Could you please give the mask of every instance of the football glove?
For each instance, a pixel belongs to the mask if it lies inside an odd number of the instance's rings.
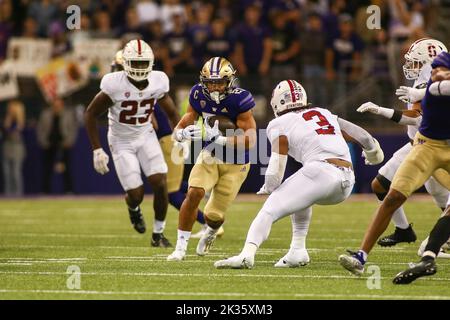
[[[270,193],[266,188],[265,183],[261,188],[256,194],[259,195],[269,195]]]
[[[95,170],[100,174],[104,175],[105,174],[109,172],[108,164],[109,160],[109,156],[106,154],[102,148],[98,148],[93,151],[93,162]]]
[[[372,150],[363,149],[363,153],[362,154],[365,159],[365,164],[368,165],[376,165],[384,161],[384,155],[383,151],[380,146],[378,140],[374,139],[375,146]]]
[[[409,103],[413,104],[420,101],[424,98],[426,92],[426,88],[420,89],[405,86],[401,86],[396,90],[396,94],[401,101],[405,103]]]
[[[187,140],[197,141],[202,139],[202,132],[201,128],[196,125],[190,125],[183,129],[179,129],[175,130],[174,135],[175,140],[179,142],[181,142]]]
[[[219,122],[217,119],[214,123],[213,127],[212,128],[209,124],[208,118],[205,118],[205,126],[206,140],[209,141],[214,142],[221,145],[225,145],[226,143],[226,137],[223,137],[219,129]]]

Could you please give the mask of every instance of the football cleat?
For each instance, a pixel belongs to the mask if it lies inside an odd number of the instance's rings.
[[[355,275],[358,276],[362,275],[364,271],[364,266],[362,258],[358,252],[353,252],[349,250],[347,250],[350,255],[340,255],[339,257],[339,261],[342,266],[349,271]]]
[[[140,207],[137,208],[139,209],[135,211],[129,208],[128,208],[130,220],[135,230],[139,233],[145,233],[146,229],[146,226],[144,218],[141,211]]]
[[[407,229],[403,229],[396,227],[394,233],[380,239],[377,242],[379,245],[384,247],[393,246],[399,243],[406,242],[410,243],[416,241],[417,237],[413,229],[411,223]]]
[[[190,238],[196,239],[200,239],[202,237],[206,230],[206,224],[196,233],[191,235]],[[223,236],[224,232],[224,229],[222,225],[218,230],[216,234],[217,237],[219,237]]]
[[[252,269],[254,265],[254,257],[244,257],[239,255],[223,260],[219,260],[214,263],[214,267],[218,269]]]
[[[177,249],[168,256],[166,260],[169,261],[181,261],[185,259],[186,251],[177,248]]]
[[[393,281],[394,284],[408,284],[412,282],[418,278],[425,276],[429,276],[434,274],[438,271],[434,259],[427,259],[429,260],[422,261],[416,264],[410,264],[410,268],[404,271],[397,274]]]
[[[212,234],[206,231],[202,236],[199,241],[196,250],[197,255],[202,256],[203,256],[208,253],[210,249],[214,243],[217,236],[216,232]]]
[[[276,263],[275,263],[274,267],[281,268],[294,268],[307,265],[310,261],[310,259],[308,253],[306,249],[302,249],[304,250],[290,251]]]
[[[446,250],[448,250],[449,244],[449,242],[446,242],[441,248],[437,256],[439,258],[441,258],[450,259],[450,253],[446,253]],[[422,257],[423,254],[428,243],[428,238],[429,240],[428,236],[421,244],[417,252],[418,256]]]
[[[152,235],[151,246],[154,247],[168,248],[173,247],[172,245],[166,237],[165,237],[163,233],[153,233]]]

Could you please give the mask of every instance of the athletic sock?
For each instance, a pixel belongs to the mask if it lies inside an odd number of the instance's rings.
[[[177,239],[176,250],[180,250],[185,251],[187,250],[188,243],[191,233],[190,231],[186,231],[180,230],[178,228],[177,235],[178,235]]]
[[[394,221],[395,226],[401,229],[408,229],[409,227],[409,223],[405,214],[404,211],[403,207],[399,207],[394,213],[392,217],[393,223]]]
[[[155,219],[154,221],[153,228],[153,233],[159,233],[157,234],[163,233],[163,232],[165,228],[166,221],[160,221]]]

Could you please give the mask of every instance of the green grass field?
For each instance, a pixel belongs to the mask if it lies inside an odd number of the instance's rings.
[[[294,269],[277,269],[272,266],[288,249],[290,241],[290,219],[284,219],[273,226],[270,237],[258,251],[255,268],[251,270],[215,270],[213,261],[239,253],[251,221],[261,206],[261,202],[244,202],[238,199],[228,212],[224,238],[218,239],[210,255],[201,258],[195,255],[196,239],[191,239],[187,259],[180,263],[164,261],[171,249],[156,249],[149,246],[150,231],[141,236],[132,229],[123,201],[119,198],[74,198],[68,199],[0,200],[0,299],[230,299],[450,299],[450,260],[438,259],[438,272],[435,276],[418,280],[409,286],[394,286],[391,282],[394,275],[405,268],[408,262],[418,260],[416,253],[420,241],[385,249],[376,246],[370,257],[370,263],[381,267],[381,289],[368,289],[367,276],[355,279],[338,264],[337,257],[348,248],[357,248],[377,204],[375,200],[367,201],[354,199],[336,206],[315,206],[307,244],[312,262],[308,266]],[[440,212],[430,200],[409,202],[405,207],[420,240],[427,236]],[[165,234],[175,244],[178,213],[171,207]],[[80,289],[69,289],[67,285],[74,278],[66,272],[69,266],[77,266],[81,269]],[[148,227],[152,225],[151,201],[146,200],[143,207]]]

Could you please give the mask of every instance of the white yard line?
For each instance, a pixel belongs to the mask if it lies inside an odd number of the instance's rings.
[[[150,277],[218,277],[223,278],[224,274],[220,273],[169,273],[147,272],[81,272],[80,276],[115,276]],[[294,274],[296,275],[284,274],[252,274],[250,270],[249,273],[236,273],[238,274],[230,273],[225,274],[227,277],[234,277],[241,278],[239,277],[260,278],[277,278],[300,279],[364,279],[349,275],[348,276],[334,275],[302,275]],[[32,272],[34,271],[0,271],[0,274],[35,275],[54,275],[58,276],[62,275],[66,275],[66,272],[40,271]],[[432,278],[428,278],[422,281],[450,281],[450,278],[440,278],[434,277]],[[381,279],[390,279],[390,277],[381,277]]]
[[[353,299],[355,298],[368,299],[372,298],[377,299],[408,299],[431,300],[437,300],[441,299],[446,300],[450,299],[450,296],[442,296],[438,295],[428,296],[421,296],[413,295],[409,296],[405,295],[384,295],[376,294],[372,295],[368,294],[308,294],[296,293],[298,294],[281,293],[277,294],[273,293],[251,293],[229,292],[163,292],[157,291],[153,292],[145,291],[104,291],[82,290],[31,290],[9,289],[0,289],[0,293],[21,293],[44,294],[64,294],[87,295],[139,295],[162,296],[210,296],[215,297],[219,296],[230,297],[284,297],[307,298],[342,298]]]

